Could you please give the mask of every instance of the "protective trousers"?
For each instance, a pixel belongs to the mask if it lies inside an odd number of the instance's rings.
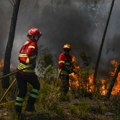
[[[61,83],[61,92],[64,94],[62,95],[66,95],[68,93],[69,89],[69,75],[60,75]]]
[[[16,100],[15,107],[16,113],[21,113],[22,108],[22,104],[26,95],[27,91],[27,83],[30,83],[31,84],[33,88],[29,95],[28,101],[27,102],[26,111],[34,111],[35,108],[34,107],[35,101],[36,103],[36,98],[37,98],[40,87],[40,84],[38,78],[35,74],[36,73],[32,73],[24,74],[20,72],[19,73],[18,72],[16,76],[19,92],[17,98],[16,96]]]

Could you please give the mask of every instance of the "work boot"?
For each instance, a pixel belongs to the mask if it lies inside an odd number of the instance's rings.
[[[14,120],[21,120],[21,113],[17,113],[15,112],[14,116]]]
[[[36,106],[32,105],[28,104],[25,110],[25,111],[36,112],[35,107]]]
[[[25,110],[25,114],[28,115],[32,115],[36,112],[35,107],[34,105],[28,104],[27,105]]]
[[[15,105],[14,120],[20,120],[22,108],[21,106]]]
[[[33,114],[34,113],[36,112],[34,104],[35,104],[36,100],[37,99],[32,96],[33,94],[31,92],[31,96],[29,96],[27,103],[27,105],[25,111]]]
[[[67,93],[61,93],[60,97],[60,101],[66,102],[64,101],[70,101],[69,97]]]

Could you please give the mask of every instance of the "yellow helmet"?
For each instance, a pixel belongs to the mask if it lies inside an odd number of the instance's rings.
[[[71,45],[69,44],[65,44],[63,47],[63,49],[67,49],[71,50]]]

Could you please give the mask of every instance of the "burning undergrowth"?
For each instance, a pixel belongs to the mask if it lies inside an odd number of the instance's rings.
[[[4,59],[2,58],[0,58],[0,69],[1,73],[4,66]],[[13,64],[11,64],[10,67],[11,70],[15,70],[13,69],[15,68]]]
[[[83,89],[90,93],[94,93],[95,89],[95,87],[93,79],[94,69],[93,69],[89,66],[83,68],[79,67],[81,66],[75,65],[75,69],[78,71],[77,74],[72,73],[71,75],[70,73],[70,85],[71,85],[70,89],[72,90],[72,89],[76,91],[82,91]],[[113,70],[108,72],[108,75],[104,77],[104,76],[101,77],[97,79],[99,81],[97,81],[99,85],[99,92],[98,94],[102,95],[106,95],[110,84],[111,80],[113,77],[115,73],[119,63],[115,60],[112,60],[111,63],[113,67]],[[110,94],[115,95],[119,95],[120,93],[120,72],[119,72],[114,86],[112,90],[112,93]]]

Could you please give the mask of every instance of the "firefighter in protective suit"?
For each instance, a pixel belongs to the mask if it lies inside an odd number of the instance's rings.
[[[72,56],[71,54],[70,56],[71,46],[70,44],[65,44],[63,47],[63,52],[59,55],[58,62],[59,72],[58,70],[59,77],[61,81],[61,88],[62,96],[60,97],[65,97],[67,95],[69,88],[69,74],[73,72]]]
[[[22,104],[26,95],[27,91],[27,83],[30,83],[32,86],[33,87],[31,92],[30,92],[25,111],[31,112],[35,111],[35,106],[34,106],[36,99],[37,98],[40,87],[40,84],[37,77],[35,73],[35,67],[36,59],[38,51],[37,42],[41,36],[42,35],[40,31],[37,28],[33,27],[28,31],[27,38],[28,36],[28,40],[25,43],[21,48],[19,54],[19,63],[17,68],[19,71],[16,76],[19,92],[17,97],[16,98],[15,106],[16,114],[20,115],[20,114],[22,110]]]

